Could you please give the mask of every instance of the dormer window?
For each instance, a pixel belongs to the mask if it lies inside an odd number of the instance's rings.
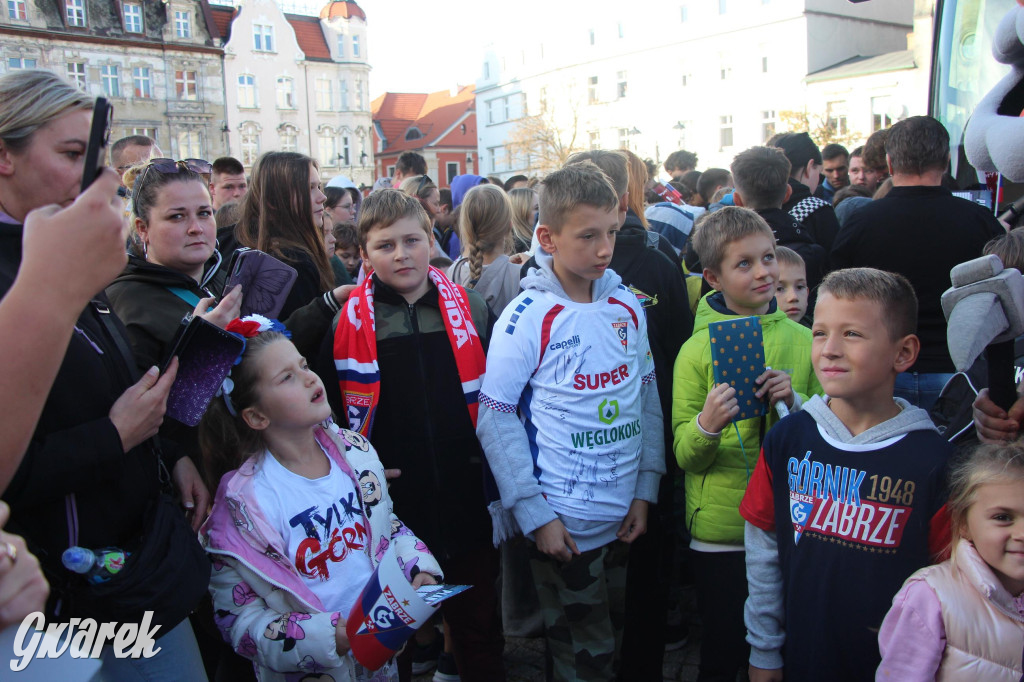
[[[85,27],[85,0],[66,0],[65,4],[66,10],[67,25],[75,27]]]
[[[405,135],[405,140],[414,140],[421,139],[423,136],[422,132],[416,127],[414,126],[408,129]]]

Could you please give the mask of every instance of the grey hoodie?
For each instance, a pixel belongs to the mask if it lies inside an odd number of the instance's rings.
[[[744,539],[748,588],[748,597],[745,604],[744,617],[748,632],[746,638],[751,647],[749,661],[752,666],[765,669],[778,669],[783,667],[782,648],[785,641],[785,611],[783,601],[783,583],[776,534],[746,522]],[[919,430],[937,431],[927,412],[900,398],[893,398],[902,410],[898,415],[855,436],[849,430],[828,406],[826,397],[814,396],[803,405],[803,411],[809,414],[828,436],[843,443],[854,445],[874,443]]]
[[[581,552],[600,547],[614,540],[620,524],[570,518],[556,514],[542,495],[541,485],[533,473],[534,464],[525,428],[517,415],[493,410],[480,403],[477,432],[498,486],[503,507],[512,512],[519,527],[532,539],[532,531],[560,517]],[[665,472],[663,420],[657,389],[657,382],[653,381],[641,387],[643,417],[641,459],[633,498],[656,504],[660,479]],[[553,271],[551,255],[541,251],[536,256],[537,268],[531,268],[522,281],[522,289],[547,292],[564,299],[569,299]],[[604,300],[617,291],[622,280],[613,270],[606,270],[603,276],[592,284],[592,301]]]

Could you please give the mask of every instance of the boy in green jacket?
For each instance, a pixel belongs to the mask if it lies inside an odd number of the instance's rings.
[[[700,679],[733,680],[748,658],[742,609],[747,595],[743,538],[744,526],[738,510],[758,455],[765,432],[777,420],[774,409],[763,417],[732,422],[739,410],[734,387],[714,382],[708,324],[718,321],[758,315],[761,322],[767,369],[756,381],[758,398],[767,399],[772,406],[781,401],[791,410],[798,410],[804,397],[822,391],[811,366],[811,331],[788,319],[777,307],[774,298],[779,277],[774,234],[766,222],[752,210],[727,206],[702,219],[692,241],[704,267],[703,276],[716,291],[703,298],[698,305],[693,336],[683,345],[674,367],[672,422],[674,454],[685,474],[686,520],[692,539],[690,546],[703,633],[700,656]]]

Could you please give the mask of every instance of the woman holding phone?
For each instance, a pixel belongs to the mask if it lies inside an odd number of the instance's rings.
[[[114,546],[128,552],[124,579],[152,530],[148,521],[162,502],[162,481],[172,480],[185,508],[204,512],[209,497],[193,463],[179,451],[161,448],[153,439],[164,416],[166,397],[178,366],[173,362],[162,376],[154,366],[139,378],[123,329],[101,291],[82,311],[30,442],[2,498],[12,509],[11,530],[23,536],[39,560],[52,589],[45,614],[48,621],[65,621],[72,617],[111,621],[105,609],[127,597],[119,591],[126,583],[116,575],[107,582],[105,599],[97,598],[97,585],[63,567],[60,555],[73,544],[94,550]],[[91,120],[92,98],[47,71],[19,70],[0,76],[0,294],[7,291],[20,266],[23,223],[31,210],[52,204],[68,206],[79,192]],[[185,615],[201,596],[210,568],[187,562],[180,570],[152,581],[154,620],[162,622],[158,653],[150,659],[115,659],[112,646],[102,652],[103,679],[126,680],[148,675],[148,679],[206,679],[194,637]],[[198,544],[181,516],[169,532],[176,545],[190,555]],[[167,594],[177,594],[178,604],[160,599]]]
[[[107,289],[112,306],[127,328],[136,362],[142,370],[165,360],[184,316],[193,312],[222,328],[239,315],[242,293],[238,286],[217,304],[216,297],[224,288],[225,273],[220,269],[220,255],[216,248],[216,225],[207,179],[211,170],[211,164],[203,160],[153,159],[126,171],[125,178],[132,190],[132,238],[128,266]]]

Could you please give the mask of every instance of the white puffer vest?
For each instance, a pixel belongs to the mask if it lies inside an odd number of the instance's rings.
[[[963,540],[958,544],[952,560],[921,571],[911,580],[924,580],[936,593],[940,602],[946,637],[946,645],[936,678],[937,682],[954,681],[979,682],[1021,682],[1024,653],[1024,619],[1018,611],[1013,598],[1002,585],[969,541]]]

